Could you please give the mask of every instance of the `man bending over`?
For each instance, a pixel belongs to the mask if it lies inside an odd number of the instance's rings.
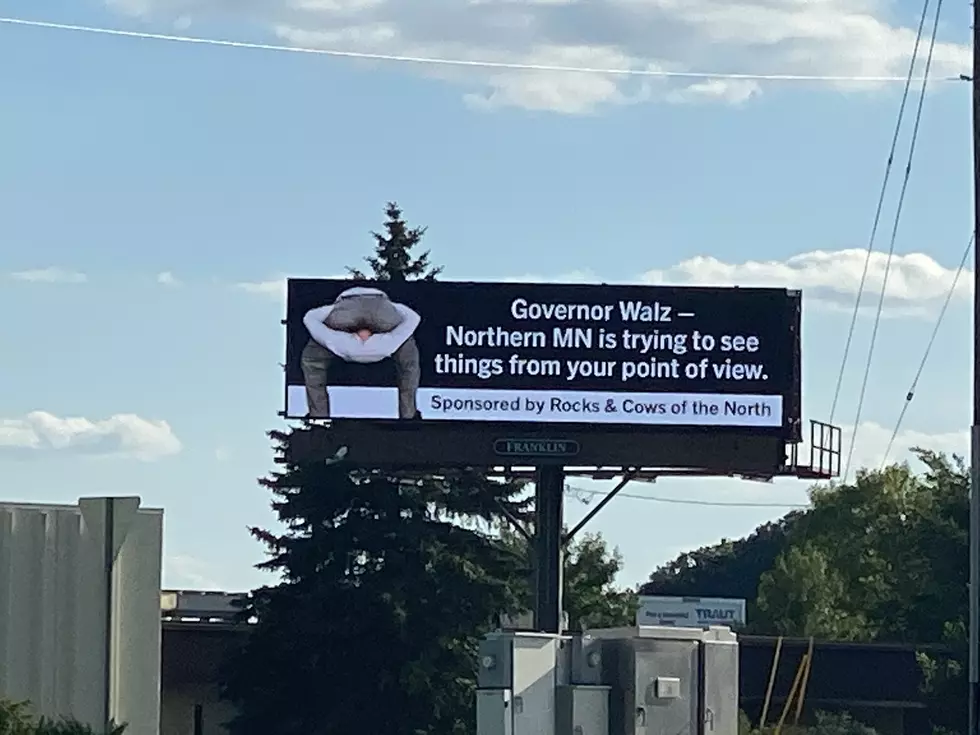
[[[349,363],[366,364],[377,363],[390,357],[395,362],[399,418],[407,419],[418,418],[417,397],[421,374],[419,353],[414,333],[420,322],[419,314],[403,304],[393,303],[384,292],[373,288],[355,287],[343,291],[333,303],[310,310],[304,315],[303,322],[312,338],[302,351],[300,363],[303,372],[310,418],[330,418],[328,383],[330,366],[337,358]]]

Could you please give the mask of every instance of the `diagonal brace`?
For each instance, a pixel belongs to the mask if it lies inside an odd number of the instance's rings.
[[[510,524],[526,541],[531,542],[533,536],[524,523],[498,500],[496,504],[502,514]]]
[[[632,468],[625,472],[620,482],[608,493],[604,496],[600,502],[585,515],[571,530],[564,534],[562,542],[566,547],[582,529],[615,497],[628,483],[634,479],[638,471],[638,468]]]

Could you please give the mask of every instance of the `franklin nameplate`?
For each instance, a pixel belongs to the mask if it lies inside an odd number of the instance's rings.
[[[494,451],[498,456],[517,457],[551,457],[556,458],[577,456],[580,450],[579,442],[573,440],[559,439],[533,439],[506,438],[494,440]]]

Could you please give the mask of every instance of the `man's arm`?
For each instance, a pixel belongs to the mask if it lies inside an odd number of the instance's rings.
[[[402,322],[391,332],[374,334],[364,341],[362,349],[357,350],[357,355],[352,359],[365,362],[372,361],[379,361],[392,355],[413,335],[421,320],[419,315],[413,310],[404,304],[394,303],[394,307],[402,317]]]
[[[334,332],[324,323],[327,317],[333,309],[333,305],[331,304],[309,310],[303,317],[303,322],[311,337],[319,344],[328,349],[332,349],[328,343],[335,341]]]
[[[362,343],[356,335],[330,328],[324,322],[334,307],[330,304],[308,311],[304,316],[303,321],[313,340],[336,356],[346,361],[358,361],[358,356]]]

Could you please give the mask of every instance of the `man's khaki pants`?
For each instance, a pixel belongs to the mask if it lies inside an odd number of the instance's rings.
[[[307,400],[309,418],[330,418],[330,411],[328,388],[328,378],[331,364],[339,358],[330,351],[311,339],[302,351],[300,363],[304,378]],[[398,390],[399,419],[411,419],[417,417],[417,394],[421,376],[419,351],[413,335],[392,355],[396,370],[396,382]]]

